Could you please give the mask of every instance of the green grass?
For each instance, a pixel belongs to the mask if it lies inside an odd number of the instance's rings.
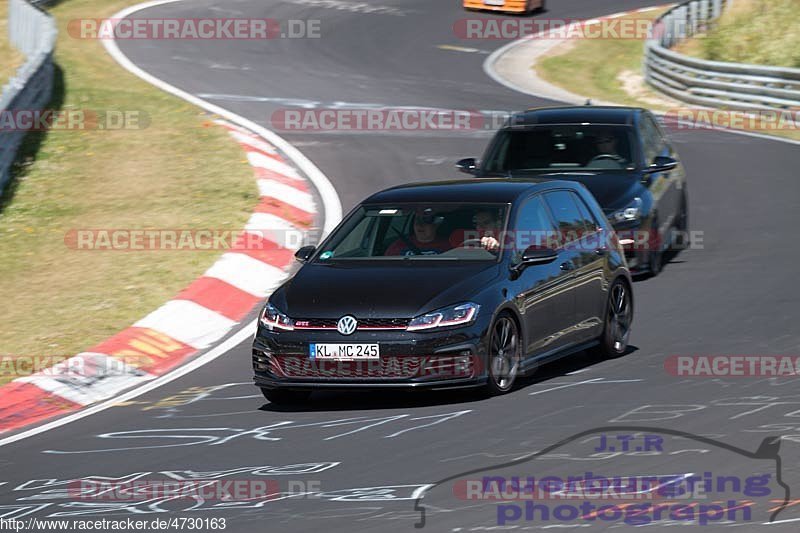
[[[59,36],[55,58],[63,77],[55,94],[63,93],[62,109],[135,110],[150,117],[148,128],[122,131],[51,131],[44,136],[29,135],[26,142],[31,159],[19,168],[15,184],[8,189],[0,207],[0,291],[2,295],[4,328],[0,329],[0,355],[69,355],[81,351],[123,329],[174,296],[193,279],[202,274],[221,252],[163,251],[124,252],[72,250],[65,245],[64,236],[72,228],[242,228],[258,198],[252,172],[238,144],[196,108],[149,85],[123,70],[107,55],[100,41],[71,39],[65,28],[69,19],[107,17],[138,0],[67,0],[50,11],[58,20]],[[37,152],[31,146],[40,140]]]
[[[675,110],[680,107],[695,107],[688,104],[681,104],[662,97],[641,80],[641,67],[643,59],[643,42],[636,40],[595,39],[572,42],[557,46],[550,54],[542,58],[532,67],[542,79],[578,94],[595,99],[608,101],[623,105],[639,106],[659,111]],[[695,51],[705,45],[706,39],[690,39],[677,50],[682,52]],[[800,131],[790,129],[786,130],[758,132],[800,140]],[[638,13],[623,18],[646,16],[654,19],[661,11],[642,13]],[[633,80],[626,91],[621,79]],[[795,53],[800,49],[799,45],[794,47]],[[742,3],[753,0],[736,0]],[[799,0],[789,0],[797,4]],[[784,0],[765,0],[776,2]]]
[[[550,55],[539,60],[534,68],[542,79],[576,93],[594,98],[616,102],[627,105],[641,105],[640,101],[624,90],[618,80],[618,76],[625,71],[641,73],[643,41],[635,39],[587,39],[557,47]],[[661,11],[631,14],[620,19],[654,19]]]
[[[6,0],[0,0],[0,59],[0,88],[12,77],[17,68],[21,65],[24,59],[23,55],[13,47],[11,45],[8,39],[7,17],[8,13],[8,8]]]
[[[798,11],[800,7],[798,0],[737,0],[732,7],[724,12],[713,29],[709,33],[699,35],[682,43],[677,50],[683,53],[711,60],[787,67],[800,68],[800,24],[798,24]]]

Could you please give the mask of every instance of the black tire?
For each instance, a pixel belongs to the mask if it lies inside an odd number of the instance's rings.
[[[610,287],[606,307],[603,331],[599,339],[599,344],[596,351],[601,358],[606,359],[620,356],[627,350],[633,316],[633,302],[631,296],[631,289],[627,282],[618,278]]]
[[[545,9],[545,5],[546,1],[542,0],[542,3],[540,7],[533,7],[530,1],[525,13],[526,14],[542,13]]]
[[[659,233],[659,227],[657,217],[654,216],[651,223],[651,231],[656,237],[651,247],[651,249],[648,255],[648,261],[649,273],[651,277],[657,276],[662,271],[663,265],[663,248]]]
[[[521,338],[519,328],[513,317],[505,312],[497,317],[491,328],[487,358],[487,368],[488,380],[486,388],[486,392],[491,396],[504,394],[512,390],[520,371],[521,357]]]
[[[271,403],[282,405],[298,404],[306,402],[310,396],[310,391],[283,390],[284,389],[270,389],[262,388],[261,391],[265,398]]]
[[[672,246],[673,250],[681,250],[685,249],[689,246],[688,223],[688,199],[687,194],[684,189],[681,196],[681,206],[679,214],[674,225],[677,235],[672,240]]]

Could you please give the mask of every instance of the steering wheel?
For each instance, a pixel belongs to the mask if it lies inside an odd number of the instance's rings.
[[[611,159],[612,160],[621,161],[622,157],[618,155],[614,154],[598,154],[592,158],[592,161],[599,160]]]
[[[463,242],[461,247],[464,248],[470,247],[470,248],[474,246],[495,255],[499,252],[499,248],[494,250],[491,250],[484,246],[481,238],[476,238],[474,239],[468,239]]]
[[[464,248],[473,246],[477,245],[477,246],[483,248],[482,239],[478,238],[472,238],[474,239],[470,239],[464,240],[461,247],[465,247]]]

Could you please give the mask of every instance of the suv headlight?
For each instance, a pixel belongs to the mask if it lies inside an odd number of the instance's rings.
[[[615,211],[609,218],[613,221],[618,222],[628,221],[637,219],[641,212],[642,202],[641,198],[637,197],[636,196],[630,204],[623,209]]]
[[[407,331],[415,331],[436,328],[467,324],[474,320],[480,308],[479,304],[469,303],[465,303],[440,309],[412,319],[407,327]]]
[[[290,318],[285,314],[278,310],[275,306],[268,302],[262,312],[260,319],[261,323],[271,330],[275,328],[283,330],[294,330],[294,320]]]

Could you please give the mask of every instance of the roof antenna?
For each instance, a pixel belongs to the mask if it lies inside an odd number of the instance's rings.
[[[585,103],[586,106],[591,106],[592,104],[591,99],[587,99]]]

